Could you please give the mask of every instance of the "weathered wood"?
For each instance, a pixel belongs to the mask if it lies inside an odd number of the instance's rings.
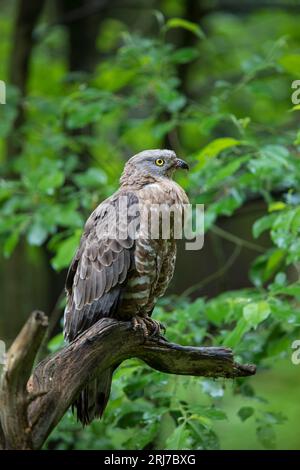
[[[26,388],[37,352],[48,325],[47,317],[42,312],[33,312],[21,331],[13,343],[7,354],[6,364],[1,382],[0,397],[0,416],[1,426],[4,437],[4,447],[8,449],[13,449],[17,448],[28,449],[32,448],[31,430],[29,424],[27,411],[30,398]]]
[[[3,448],[26,449],[39,449],[87,382],[109,367],[116,365],[129,358],[136,357],[144,361],[151,367],[166,373],[185,375],[232,378],[246,376],[255,374],[255,365],[242,365],[235,363],[231,349],[211,347],[188,347],[170,343],[162,337],[155,339],[145,339],[142,329],[134,329],[131,322],[122,322],[111,319],[102,319],[67,346],[38,364],[29,379],[30,372],[39,345],[42,341],[46,326],[46,317],[36,312],[30,318],[8,352],[8,359],[0,392],[0,422],[5,436]]]

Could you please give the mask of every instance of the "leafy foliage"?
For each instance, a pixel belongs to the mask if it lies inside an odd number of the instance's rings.
[[[225,388],[224,381],[218,380],[169,376],[152,370],[137,360],[128,360],[118,369],[114,376],[111,398],[106,412],[102,420],[83,430],[71,414],[67,414],[46,443],[46,448],[70,449],[74,448],[133,449],[149,448],[168,449],[220,449],[220,440],[214,429],[215,422],[228,419],[222,407]],[[238,297],[232,293],[223,295],[222,299],[216,299],[205,302],[201,298],[192,303],[186,299],[177,299],[178,307],[175,312],[171,310],[175,299],[164,300],[165,305],[156,308],[154,314],[157,319],[168,325],[168,336],[171,341],[179,341],[196,345],[215,345],[226,344],[231,332],[223,330],[213,336],[210,330],[221,321],[222,327],[231,325],[240,315],[241,308],[246,308],[254,314],[255,321],[251,318],[243,332],[239,332],[239,321],[233,331],[235,336],[235,349],[243,361],[259,361],[284,353],[286,349],[273,351],[270,338],[279,321],[266,319],[266,305],[251,303],[251,293],[246,297]],[[268,402],[257,396],[251,386],[245,387],[242,381],[238,380],[231,385],[234,393],[239,393],[251,398],[254,405],[240,408],[238,415],[243,422],[251,417],[255,418],[258,439],[265,448],[273,448],[275,444],[275,426],[284,422],[285,416],[279,413],[270,411]],[[231,308],[226,308],[226,317],[220,321],[218,317],[221,303],[231,304]],[[50,342],[50,350],[54,352],[63,341],[60,335]],[[269,353],[263,352],[269,347]],[[287,305],[293,316],[291,307]],[[268,320],[269,326],[264,325]]]
[[[188,192],[192,203],[205,203],[205,230],[217,231],[218,217],[230,217],[247,202],[259,199],[264,202],[264,215],[253,224],[254,247],[260,254],[249,268],[250,288],[220,294],[215,299],[166,298],[157,306],[154,316],[167,325],[168,338],[181,343],[200,345],[223,345],[232,347],[242,361],[257,363],[260,368],[271,367],[272,361],[288,356],[290,346],[300,333],[298,266],[300,259],[300,185],[298,110],[291,111],[291,83],[299,72],[299,27],[297,18],[282,11],[260,11],[249,15],[243,20],[236,15],[212,14],[205,19],[205,35],[199,25],[178,17],[166,19],[158,13],[161,28],[157,37],[143,37],[130,33],[121,22],[104,24],[99,42],[107,53],[91,78],[67,77],[59,54],[62,31],[58,26],[39,47],[35,59],[29,93],[25,103],[27,119],[19,134],[13,137],[23,143],[21,153],[11,162],[5,160],[2,146],[0,153],[6,172],[0,182],[0,240],[4,255],[10,256],[21,239],[30,245],[45,246],[52,252],[52,267],[58,271],[68,266],[79,240],[85,218],[96,205],[115,190],[123,164],[123,157],[145,148],[163,147],[168,138],[190,162],[192,169],[189,175],[180,177],[180,182]],[[227,419],[222,407],[224,386],[222,382],[189,378],[167,377],[133,360],[123,365],[115,374],[111,401],[104,419],[82,430],[68,412],[48,441],[47,448],[131,449],[152,448],[177,449],[217,449],[221,446],[214,422]],[[240,408],[237,415],[242,422],[255,421],[258,439],[262,446],[272,449],[276,444],[275,428],[286,419],[257,395],[248,382],[238,380],[231,385],[233,393],[253,402]],[[9,89],[9,105],[1,108],[0,136],[9,136],[19,98],[17,90]],[[180,28],[194,36],[193,46],[177,48],[169,39],[171,33]],[[265,249],[259,245],[261,234],[269,234],[270,247]],[[53,64],[46,81],[42,79],[45,65],[54,56]],[[179,69],[184,65],[188,70],[187,84],[184,88]],[[62,338],[51,340],[50,351],[60,347]],[[222,233],[238,246],[246,241]]]

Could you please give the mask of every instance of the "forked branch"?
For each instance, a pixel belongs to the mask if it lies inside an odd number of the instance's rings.
[[[253,375],[256,369],[254,365],[242,365],[235,362],[231,350],[220,347],[192,347],[182,346],[169,342],[163,338],[145,340],[143,331],[134,329],[131,322],[122,322],[111,319],[102,319],[64,348],[41,362],[32,371],[33,363],[47,328],[47,318],[41,312],[35,312],[31,316],[9,350],[7,357],[7,362],[0,388],[0,447],[7,449],[40,449],[47,437],[63,416],[78,394],[90,380],[109,367],[116,365],[129,358],[135,357],[141,359],[154,369],[170,374],[232,378]]]

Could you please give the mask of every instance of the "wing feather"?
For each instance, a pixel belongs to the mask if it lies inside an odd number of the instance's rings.
[[[135,242],[129,235],[124,238],[126,224],[120,218],[118,211],[119,196],[126,197],[128,209],[133,204],[138,204],[138,198],[132,191],[127,193],[123,190],[113,196],[99,206],[91,215],[86,224],[80,244],[69,269],[66,282],[67,298],[67,305],[65,311],[64,333],[66,338],[71,341],[77,336],[101,318],[107,316],[116,316],[118,308],[130,269],[133,269]],[[111,231],[118,222],[123,226],[119,237],[109,238],[107,234],[107,226]],[[117,217],[113,218],[107,207],[109,203],[115,208]],[[118,230],[112,232],[118,234]]]

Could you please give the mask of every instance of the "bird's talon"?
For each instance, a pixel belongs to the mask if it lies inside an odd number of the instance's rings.
[[[148,325],[151,332],[150,335],[151,338],[156,337],[160,338],[162,330],[164,332],[165,332],[165,328],[159,321],[152,319],[148,317],[147,320]]]
[[[166,329],[164,325],[158,321],[150,318],[151,317],[142,317],[136,316],[132,318],[132,320],[133,330],[142,329],[145,339],[149,338],[153,339],[154,338],[160,339],[159,338],[163,337],[162,333],[165,333]]]
[[[149,333],[146,325],[143,318],[136,316],[132,318],[132,325],[134,330],[136,331],[140,328],[143,332],[145,338],[149,337]]]

